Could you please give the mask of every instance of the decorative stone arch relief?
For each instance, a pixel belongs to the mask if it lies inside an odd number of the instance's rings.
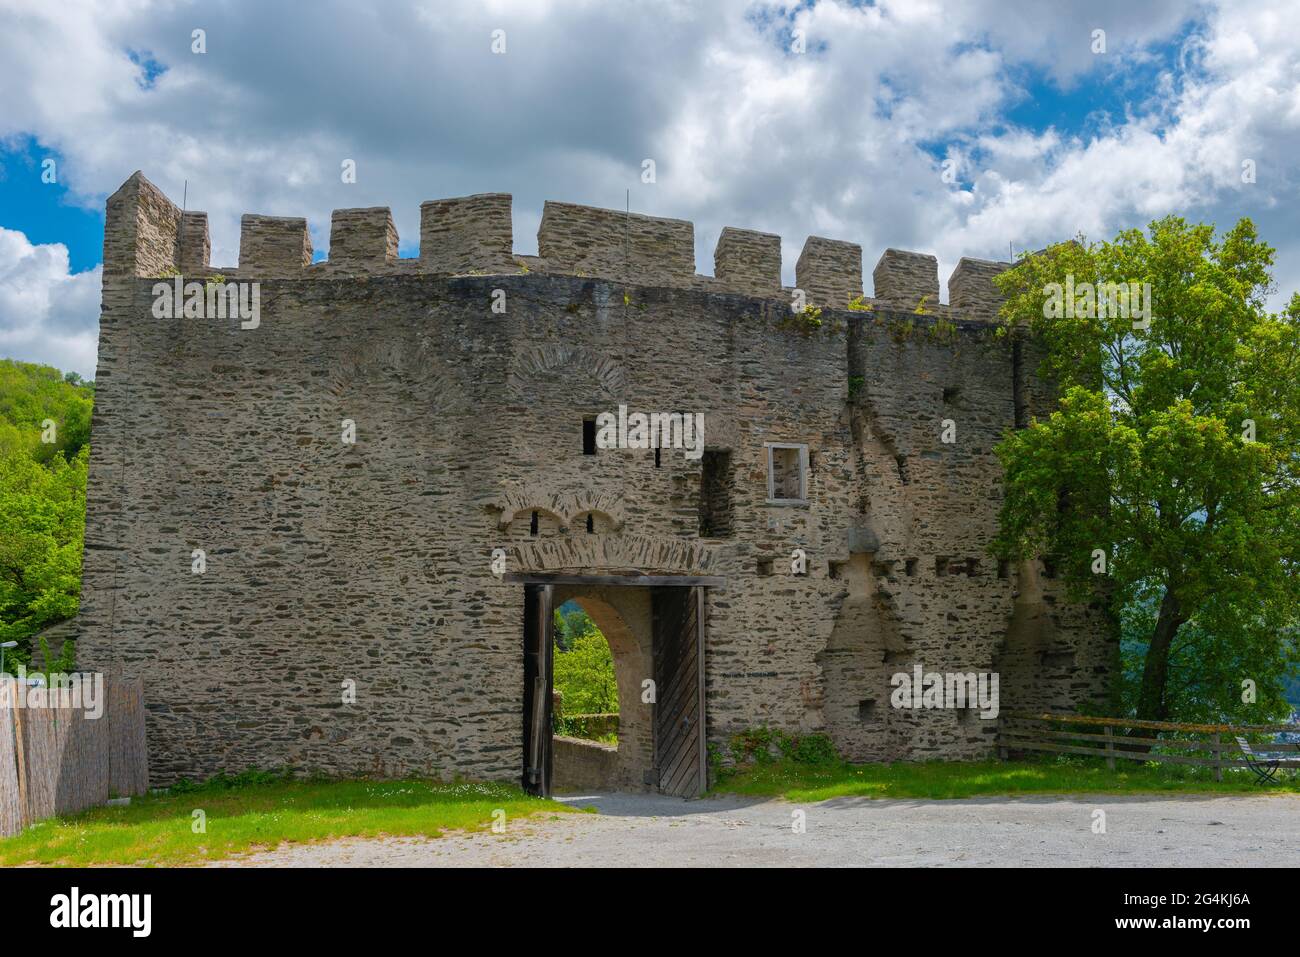
[[[598,354],[583,347],[560,342],[535,347],[519,354],[507,379],[507,389],[515,396],[523,395],[531,384],[542,381],[555,371],[566,368],[576,368],[588,374],[610,398],[619,398],[625,394],[627,375],[623,367],[612,359]]]
[[[712,551],[699,543],[667,537],[622,534],[618,535],[579,535],[513,545],[512,568],[527,572],[569,572],[573,573],[634,572],[649,574],[707,575],[713,560]]]
[[[415,396],[420,407],[439,416],[467,411],[465,400],[466,391],[428,339],[423,337],[416,348],[412,350],[408,342],[379,339],[361,344],[353,351],[343,356],[330,371],[329,384],[330,392],[340,400],[345,400],[362,389],[371,388],[378,382],[395,382]]]
[[[573,529],[585,526],[585,522],[578,521],[590,512],[605,516],[611,532],[617,532],[623,527],[626,516],[621,497],[610,494],[563,494],[547,493],[535,488],[524,488],[508,492],[486,504],[488,508],[499,510],[498,527],[504,530],[522,513],[540,510],[554,514],[560,521],[560,525]]]
[[[570,528],[576,531],[584,531],[590,534],[613,534],[617,529],[611,516],[604,512],[592,509],[578,515],[571,521]]]
[[[513,538],[540,537],[550,537],[570,532],[568,524],[563,516],[545,507],[535,506],[522,509],[515,513],[512,520],[499,527]]]

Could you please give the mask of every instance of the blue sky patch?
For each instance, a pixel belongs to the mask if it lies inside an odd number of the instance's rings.
[[[0,226],[24,232],[32,244],[61,243],[68,247],[71,271],[78,272],[93,268],[102,261],[104,218],[102,204],[92,210],[69,201],[69,192],[62,182],[63,159],[58,153],[42,148],[34,138],[29,137],[0,145]],[[45,159],[54,159],[55,183],[42,182]]]

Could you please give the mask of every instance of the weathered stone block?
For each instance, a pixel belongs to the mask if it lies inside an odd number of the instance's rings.
[[[752,295],[765,296],[780,295],[782,291],[781,274],[781,237],[773,234],[727,227],[722,230],[715,248],[715,277],[723,282],[727,288]]]
[[[874,553],[880,549],[880,541],[878,536],[869,526],[853,525],[847,529],[847,548],[850,553]]]
[[[178,255],[180,271],[185,275],[206,270],[210,264],[210,243],[207,212],[187,211],[183,214],[180,233]]]
[[[539,254],[550,270],[629,281],[635,279],[649,285],[675,285],[691,280],[695,273],[693,224],[686,221],[548,201],[544,205],[538,236]]]
[[[924,298],[928,309],[939,304],[939,287],[936,256],[889,248],[881,257],[873,271],[874,297],[894,305],[912,310],[918,307]]]
[[[337,209],[332,212],[328,263],[337,270],[364,272],[380,269],[393,263],[398,258],[398,234],[388,207]]]
[[[804,291],[811,305],[843,309],[853,300],[862,295],[862,254],[860,245],[810,235],[806,241],[796,266],[796,286]]]
[[[137,170],[108,200],[106,208],[104,251],[104,275],[157,277],[177,268],[177,241],[180,229],[181,210]]]
[[[241,219],[241,234],[239,258],[239,270],[244,274],[259,273],[268,277],[290,277],[300,275],[303,269],[311,264],[313,251],[305,218],[276,217],[246,213]]]
[[[994,284],[993,279],[1011,267],[1010,263],[967,258],[962,257],[948,280],[949,306],[960,313],[962,318],[980,319],[990,321],[995,320],[1005,298]]]
[[[463,197],[427,201],[421,204],[420,261],[424,270],[441,273],[467,273],[474,272],[497,273],[518,271],[512,252],[512,195],[504,193],[488,193]]]

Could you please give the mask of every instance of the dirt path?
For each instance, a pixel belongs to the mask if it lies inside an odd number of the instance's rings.
[[[945,801],[841,799],[807,805],[729,798],[689,801],[652,795],[613,794],[562,798],[570,805],[599,807],[601,814],[564,815],[508,822],[505,834],[450,835],[439,839],[350,839],[326,844],[291,846],[226,863],[247,866],[916,866],[1295,866],[1300,855],[1300,797],[1283,795],[1235,797],[1193,796],[990,798]],[[806,814],[806,832],[797,834],[792,827],[797,810]],[[1093,833],[1094,811],[1105,812],[1105,833]]]

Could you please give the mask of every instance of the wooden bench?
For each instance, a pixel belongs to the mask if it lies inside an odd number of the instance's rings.
[[[1245,738],[1239,736],[1235,739],[1238,746],[1245,757],[1247,764],[1257,776],[1257,783],[1261,784],[1273,781],[1278,770],[1283,767],[1291,767],[1300,768],[1300,756],[1292,757],[1270,755],[1266,753],[1257,753]]]

